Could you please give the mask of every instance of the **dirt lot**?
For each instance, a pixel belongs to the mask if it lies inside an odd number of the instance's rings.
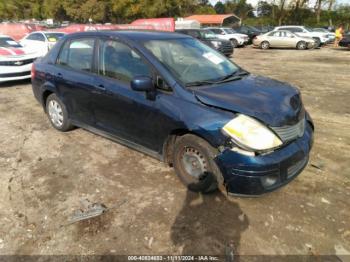
[[[249,71],[292,83],[301,89],[304,103],[314,119],[316,127],[315,142],[309,167],[294,181],[279,191],[257,198],[226,198],[225,194],[217,193],[203,196],[187,192],[177,178],[172,169],[154,159],[78,128],[68,133],[59,133],[51,127],[41,108],[34,99],[29,82],[0,85],[0,254],[223,254],[226,245],[232,245],[238,254],[350,254],[350,68],[350,51],[327,48],[307,51],[285,50],[260,50],[249,48],[235,50],[234,60]],[[83,199],[101,203],[112,208],[100,217],[68,225],[68,220],[74,211],[80,207]]]

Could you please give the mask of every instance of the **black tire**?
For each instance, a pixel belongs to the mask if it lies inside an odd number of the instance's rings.
[[[236,39],[232,39],[230,40],[233,47],[236,48],[238,47],[238,41]]]
[[[266,50],[270,48],[270,43],[268,41],[264,41],[260,44],[260,48]]]
[[[307,49],[307,43],[304,41],[299,41],[297,44],[296,48],[299,50],[303,50]]]
[[[314,37],[313,39],[315,42],[314,48],[315,46],[315,48],[319,48],[321,46],[321,42],[319,38],[318,37]]]
[[[217,189],[218,185],[223,185],[223,179],[221,173],[214,160],[216,153],[215,149],[204,140],[197,136],[191,134],[187,134],[176,139],[173,155],[173,163],[175,171],[184,185],[190,190],[196,192],[208,193]],[[200,175],[196,176],[188,172],[188,169],[192,169],[196,167],[195,163],[201,164],[205,167],[203,172],[201,169],[195,169],[195,171],[199,171]],[[190,167],[186,166],[186,157],[189,155],[195,159],[189,160],[193,163]]]
[[[62,132],[65,132],[70,130],[74,128],[69,119],[68,113],[64,104],[56,95],[57,94],[50,94],[46,100],[46,113],[52,126],[56,129]],[[56,119],[52,115],[49,109],[53,107],[53,105],[57,105],[57,108],[61,108],[61,112],[57,113],[63,121],[54,121],[57,120],[57,116],[56,115]]]

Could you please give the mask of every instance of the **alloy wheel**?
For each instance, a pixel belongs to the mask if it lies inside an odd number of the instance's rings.
[[[60,128],[63,124],[64,119],[63,116],[63,111],[61,106],[57,101],[53,100],[51,100],[50,102],[49,100],[48,111],[51,121],[56,127]]]

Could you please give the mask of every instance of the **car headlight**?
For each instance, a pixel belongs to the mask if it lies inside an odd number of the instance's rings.
[[[254,151],[261,151],[275,148],[282,145],[282,141],[269,129],[264,125],[258,121],[248,116],[240,114],[225,125],[222,130],[236,142],[240,146],[246,149]]]
[[[221,44],[221,42],[217,41],[211,41],[211,43],[215,48],[219,48]]]

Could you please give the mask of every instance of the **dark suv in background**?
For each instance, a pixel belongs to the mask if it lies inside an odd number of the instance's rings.
[[[258,29],[252,26],[242,25],[233,29],[239,33],[248,35],[249,39],[248,45],[249,44],[251,44],[253,39],[254,38],[259,35],[263,33]]]
[[[222,39],[217,38],[217,36],[211,31],[207,29],[179,29],[181,30],[176,30],[176,32],[184,34],[189,35],[199,40],[209,46],[220,52],[226,56],[230,56],[234,53],[234,48],[230,41]]]
[[[345,34],[344,35],[342,39],[339,43],[339,46],[344,47],[348,47],[350,51],[350,32],[349,32]]]

